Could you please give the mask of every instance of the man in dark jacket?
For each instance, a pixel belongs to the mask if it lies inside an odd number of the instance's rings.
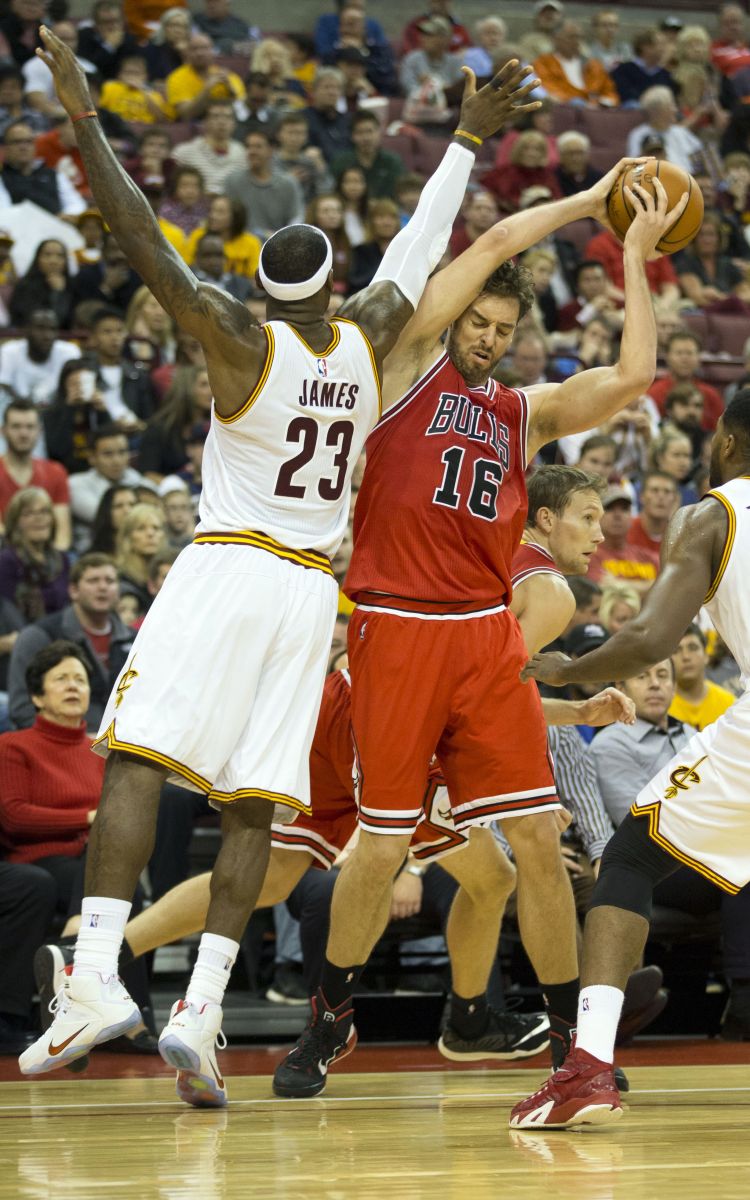
[[[125,360],[123,353],[127,334],[124,319],[118,308],[105,305],[94,313],[86,349],[87,356],[97,374],[97,386],[102,393],[111,420],[129,424],[133,416],[142,421],[147,421],[153,414],[156,401],[153,387],[148,373],[141,368]]]
[[[131,299],[141,285],[140,277],[129,267],[126,257],[112,235],[108,233],[105,237],[100,261],[83,267],[71,281],[71,290],[77,303],[87,300],[98,300],[102,306],[112,306],[124,315]]]
[[[72,642],[81,647],[89,667],[92,696],[86,718],[87,729],[94,730],[98,728],[112,687],[126,660],[136,633],[122,623],[116,612],[119,589],[117,571],[112,559],[101,553],[90,553],[82,556],[71,568],[69,586],[71,605],[24,628],[17,638],[11,654],[8,686],[11,724],[18,729],[32,726],[37,716],[26,685],[26,669],[33,656],[48,643],[61,639]]]

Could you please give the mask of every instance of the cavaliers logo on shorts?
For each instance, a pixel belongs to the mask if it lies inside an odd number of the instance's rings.
[[[693,784],[701,783],[701,778],[697,771],[697,767],[703,763],[708,756],[704,755],[691,766],[679,766],[670,773],[670,785],[664,793],[664,798],[669,800],[677,797],[679,791],[686,791]]]
[[[140,673],[132,668],[135,660],[135,655],[130,664],[122,674],[116,688],[115,708],[119,708],[125,696],[125,692],[132,686],[132,682]]]

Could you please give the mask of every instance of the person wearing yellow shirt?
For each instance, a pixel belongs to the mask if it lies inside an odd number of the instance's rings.
[[[100,107],[118,115],[125,121],[149,124],[172,118],[172,110],[159,92],[149,86],[145,58],[139,55],[129,55],[121,60],[116,79],[105,81],[100,96]]]
[[[207,232],[219,235],[223,239],[226,271],[253,279],[258,267],[261,245],[259,238],[245,231],[247,219],[246,209],[242,203],[224,196],[216,196],[211,199],[206,223],[195,230],[187,239],[183,256],[190,265],[194,262],[197,246],[202,236]]]
[[[675,695],[669,710],[670,716],[699,730],[712,723],[733,704],[736,698],[733,693],[706,679],[706,669],[708,662],[705,635],[698,625],[692,623],[682,638],[672,659],[675,672],[676,688]]]
[[[203,116],[210,100],[228,100],[232,101],[244,99],[246,94],[244,85],[239,76],[218,66],[213,60],[214,52],[211,40],[206,34],[195,32],[191,35],[185,55],[186,62],[168,75],[166,81],[166,99],[180,121],[191,121]]]

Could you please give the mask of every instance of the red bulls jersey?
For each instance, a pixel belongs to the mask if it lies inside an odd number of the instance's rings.
[[[544,573],[556,575],[564,578],[563,573],[557,567],[551,554],[542,546],[530,541],[520,545],[513,556],[512,563],[511,583],[514,590],[522,582],[531,576]]]
[[[471,389],[445,352],[407,394],[381,419],[366,442],[367,464],[355,511],[353,555],[344,588],[357,603],[370,601],[423,611],[474,611],[511,601],[511,562],[523,532],[528,503],[525,480],[528,407],[525,395],[493,381]]]

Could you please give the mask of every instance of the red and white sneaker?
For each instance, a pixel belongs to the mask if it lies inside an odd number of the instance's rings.
[[[177,1070],[176,1091],[180,1099],[195,1107],[223,1107],[227,1102],[227,1090],[217,1062],[216,1045],[222,1050],[226,1045],[226,1039],[221,1031],[222,1009],[218,1004],[206,1003],[200,1009],[184,1000],[178,1000],[172,1008],[169,1021],[159,1039],[159,1052],[166,1063]]]
[[[511,1127],[529,1129],[569,1128],[579,1126],[608,1124],[621,1118],[623,1111],[612,1065],[597,1059],[585,1051],[576,1047],[574,1043],[563,1065],[552,1075],[541,1089],[513,1107],[509,1122]]]

